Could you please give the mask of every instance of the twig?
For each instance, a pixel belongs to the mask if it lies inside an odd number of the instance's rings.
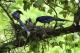
[[[64,9],[64,8],[56,4],[52,3],[53,5],[57,5],[56,6],[61,8]]]
[[[13,24],[14,22],[14,21],[11,16],[10,16],[8,12],[1,3],[0,6],[5,12],[10,19]]]
[[[57,17],[57,13],[55,9],[50,5],[44,1],[44,3],[54,10],[54,11],[56,14]]]

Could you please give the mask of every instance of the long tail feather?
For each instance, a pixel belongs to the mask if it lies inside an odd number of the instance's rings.
[[[53,20],[58,21],[67,21],[72,22],[72,21],[59,18],[53,18]]]

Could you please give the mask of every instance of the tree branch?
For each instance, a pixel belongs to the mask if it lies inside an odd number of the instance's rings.
[[[33,27],[29,27],[29,29],[31,32],[31,34],[28,39],[26,37],[27,33],[26,35],[25,31],[22,31],[23,34],[21,35],[21,30],[23,30],[19,28],[21,27],[17,24],[16,26],[16,24],[13,26],[15,30],[16,35],[15,33],[16,38],[15,36],[16,39],[10,42],[6,43],[5,43],[1,46],[0,47],[0,51],[2,51],[2,53],[5,51],[9,50],[10,51],[12,49],[14,49],[18,47],[21,47],[28,44],[31,40],[32,41],[39,40],[37,41],[43,40],[47,38],[59,36],[61,34],[66,34],[70,33],[79,32],[80,30],[80,26],[76,26],[72,25],[69,27],[64,28],[56,29],[55,30],[50,28],[44,28],[38,29],[37,27],[31,28]],[[24,38],[22,39],[17,37],[22,37],[23,35]],[[14,46],[12,47],[8,46],[10,45]],[[19,30],[17,33],[16,30]],[[26,41],[23,40],[26,39]],[[36,28],[36,29],[35,30],[35,28]]]
[[[14,22],[14,21],[10,15],[9,14],[7,9],[5,9],[5,7],[1,4],[0,3],[0,7],[3,9],[10,19],[13,24]]]
[[[16,36],[15,38],[17,39],[11,41],[7,43],[4,43],[4,44],[0,46],[0,53],[3,53],[8,51],[6,50],[11,51],[9,50],[14,49],[18,47],[22,47],[23,46],[28,44],[26,43],[29,43],[31,41],[39,40],[39,41],[47,38],[59,36],[61,33],[67,34],[70,33],[79,32],[80,30],[80,26],[76,26],[72,25],[68,27],[64,28],[55,29],[55,30],[51,28],[42,28],[38,29],[37,27],[28,27],[29,31],[30,29],[31,34],[27,40],[26,34],[27,35],[24,30],[21,29],[20,25],[14,23],[14,21],[11,17],[7,11],[4,7],[4,5],[3,7],[0,3],[1,8],[5,11],[8,16],[13,23],[12,25],[15,31],[15,37]],[[55,11],[55,12],[57,16],[57,13],[53,7],[49,6],[50,7]],[[22,36],[25,38],[18,38],[18,37],[22,37]],[[17,31],[18,29],[18,32],[16,32]],[[21,33],[22,30],[22,35]],[[25,39],[26,41],[23,40]],[[46,2],[46,4],[47,4],[47,3]],[[14,47],[11,47],[12,46]]]
[[[50,5],[44,1],[44,3],[50,7],[52,9],[53,9],[56,15],[57,16],[58,16],[56,10]]]

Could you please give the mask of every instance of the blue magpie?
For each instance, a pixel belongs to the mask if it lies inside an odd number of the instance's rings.
[[[68,20],[57,18],[50,16],[39,16],[41,17],[37,17],[35,24],[38,22],[45,23],[43,24],[49,23],[53,21],[70,21]]]
[[[25,25],[21,20],[20,18],[20,14],[24,14],[19,10],[18,10],[14,12],[13,11],[12,16],[13,18],[18,21],[22,29],[26,31],[28,36],[30,35],[30,32]]]
[[[12,13],[13,18],[16,20],[20,19],[20,14],[24,14],[19,10],[16,10],[16,11]]]

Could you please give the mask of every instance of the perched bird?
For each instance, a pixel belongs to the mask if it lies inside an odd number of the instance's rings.
[[[70,21],[68,20],[62,19],[49,16],[39,16],[41,17],[37,17],[35,24],[38,22],[45,23],[43,24],[49,23],[53,21]]]
[[[25,25],[21,20],[20,18],[20,14],[24,14],[19,10],[18,10],[14,12],[13,11],[12,16],[13,18],[18,21],[22,29],[26,31],[28,36],[30,35],[30,32]]]
[[[20,14],[24,14],[19,10],[18,10],[14,12],[13,11],[12,15],[15,20],[21,19],[20,18]]]

